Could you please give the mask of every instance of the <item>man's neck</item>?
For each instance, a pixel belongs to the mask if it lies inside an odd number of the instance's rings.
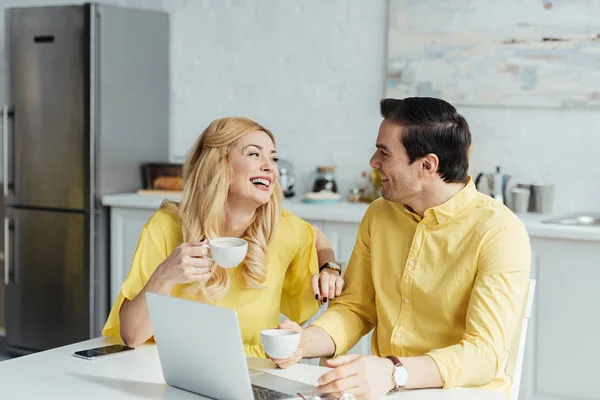
[[[223,234],[227,237],[243,237],[254,218],[256,211],[256,206],[246,201],[239,202],[228,200],[226,220],[226,225]]]
[[[466,185],[465,183],[453,183],[437,182],[429,186],[425,186],[423,192],[419,198],[407,205],[416,213],[423,217],[426,210],[428,209],[437,207],[445,203],[461,191]]]

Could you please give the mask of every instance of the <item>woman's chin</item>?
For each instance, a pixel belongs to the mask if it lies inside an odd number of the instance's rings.
[[[254,202],[256,202],[258,206],[261,206],[266,204],[270,201],[272,194],[272,192],[267,192],[263,193],[259,193],[255,196],[254,197]]]

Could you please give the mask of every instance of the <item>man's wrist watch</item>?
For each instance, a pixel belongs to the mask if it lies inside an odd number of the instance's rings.
[[[320,272],[322,272],[323,269],[328,268],[332,270],[337,271],[341,276],[341,267],[337,264],[333,262],[325,262],[324,264],[320,266],[319,271]]]
[[[408,371],[406,368],[398,358],[394,356],[387,356],[388,359],[391,360],[394,365],[394,369],[392,373],[392,379],[395,385],[395,386],[392,390],[392,392],[398,391],[401,388],[406,386],[408,382]]]

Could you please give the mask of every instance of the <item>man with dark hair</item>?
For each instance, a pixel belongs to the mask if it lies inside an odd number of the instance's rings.
[[[471,136],[468,124],[452,105],[440,99],[428,98],[407,98],[402,100],[386,99],[381,101],[382,120],[370,165],[378,170],[382,178],[382,198],[372,203],[361,222],[355,246],[345,274],[346,290],[313,325],[303,330],[293,322],[285,321],[279,327],[302,331],[302,344],[293,358],[273,361],[284,368],[306,357],[337,357],[327,361],[333,370],[320,378],[319,391],[323,393],[352,392],[365,399],[379,398],[391,390],[400,389],[469,386],[509,393],[511,380],[504,371],[513,337],[521,318],[528,287],[531,260],[528,234],[519,219],[499,202],[478,192],[468,174],[468,158]],[[343,355],[374,327],[371,356]]]

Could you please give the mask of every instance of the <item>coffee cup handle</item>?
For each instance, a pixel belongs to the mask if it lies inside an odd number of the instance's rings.
[[[215,260],[210,257],[206,255],[201,257],[203,258],[213,262],[217,262]],[[201,248],[207,248],[209,251],[210,253],[210,248],[208,244],[205,244],[201,245]]]

